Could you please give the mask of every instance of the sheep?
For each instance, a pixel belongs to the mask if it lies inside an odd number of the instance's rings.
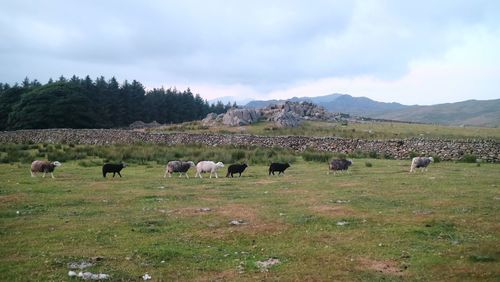
[[[234,173],[239,173],[239,177],[241,177],[242,172],[248,167],[246,163],[242,164],[233,164],[228,167],[228,169],[226,177],[229,177],[230,174],[232,178]]]
[[[278,174],[279,176],[282,172],[284,175],[284,171],[291,165],[288,163],[271,163],[270,167],[269,168],[269,175],[275,175],[274,172],[277,171],[280,173]]]
[[[107,173],[113,173],[113,177],[115,177],[115,175],[117,172],[119,176],[122,177],[120,173],[120,172],[123,168],[127,167],[127,164],[122,162],[123,163],[118,164],[114,164],[108,163],[104,164],[102,168],[103,177],[105,178]]]
[[[201,179],[202,177],[201,173],[208,172],[210,172],[210,178],[212,178],[212,174],[215,174],[215,178],[218,178],[217,171],[220,168],[224,167],[224,164],[221,162],[215,163],[212,161],[201,161],[197,163],[196,167],[197,171],[195,177],[199,176]]]
[[[52,162],[39,160],[36,160],[32,162],[30,171],[32,177],[35,177],[35,173],[39,172],[43,172],[43,177],[44,179],[46,172],[50,172],[52,178],[55,178],[53,174],[54,169],[62,165],[60,162],[56,161]]]
[[[340,159],[333,159],[329,164],[329,170],[327,174],[331,173],[330,172],[330,170],[334,172],[335,175],[337,171],[348,171],[348,167],[352,165],[353,164],[352,160]]]
[[[416,168],[420,168],[423,170],[427,171],[427,167],[431,162],[435,162],[434,161],[433,157],[414,157],[412,160],[411,166],[410,169],[410,173],[415,171]]]
[[[164,176],[165,179],[168,173],[169,177],[171,177],[173,172],[179,172],[179,177],[181,177],[183,172],[187,179],[188,177],[187,172],[191,167],[195,167],[195,166],[194,162],[190,161],[183,161],[177,160],[179,161],[169,161],[167,164]]]

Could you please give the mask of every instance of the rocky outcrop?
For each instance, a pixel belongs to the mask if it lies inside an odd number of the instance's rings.
[[[396,159],[408,159],[413,154],[438,156],[443,160],[459,160],[468,155],[473,155],[486,161],[495,162],[500,162],[500,144],[498,140],[484,139],[451,140],[445,139],[429,139],[419,138],[384,140],[368,140],[331,137],[281,136],[264,136],[237,134],[233,135],[215,134],[163,133],[150,133],[141,131],[127,130],[93,129],[47,129],[45,130],[25,130],[0,132],[0,143],[17,143],[21,144],[36,143],[86,144],[93,145],[120,144],[132,144],[141,143],[174,145],[181,144],[201,144],[210,146],[227,145],[241,146],[274,147],[287,148],[298,151],[311,150],[328,152],[353,153],[359,152],[370,153]]]
[[[254,109],[243,109],[235,108],[228,110],[224,115],[221,122],[225,125],[232,126],[237,126],[248,125],[254,123],[258,121],[261,115],[260,112],[259,112]]]
[[[343,119],[342,115],[328,112],[324,108],[308,102],[290,102],[288,101],[282,104],[273,105],[260,109],[252,109],[242,108],[230,109],[227,113],[223,114],[222,118],[220,119],[213,114],[209,114],[206,118],[202,120],[202,124],[209,126],[215,126],[221,123],[228,126],[240,126],[254,123],[260,120],[261,118],[274,123],[275,126],[280,127],[297,127],[304,120],[320,120],[339,121]]]
[[[201,121],[202,125],[207,126],[215,126],[220,123],[222,122],[222,117],[223,119],[224,114],[220,114],[218,115],[214,113],[210,113]]]

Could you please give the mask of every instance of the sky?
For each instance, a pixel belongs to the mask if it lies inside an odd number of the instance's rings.
[[[63,76],[115,77],[120,81],[136,79],[149,89],[157,87],[189,89],[208,100],[230,95],[238,99],[279,99],[340,93],[366,97],[379,101],[426,105],[476,99],[500,99],[500,1],[462,0],[386,0],[341,1],[333,0],[254,0],[250,1],[156,0],[131,1],[123,0],[43,0],[0,0],[0,82],[12,84],[21,81],[26,77],[44,82]]]

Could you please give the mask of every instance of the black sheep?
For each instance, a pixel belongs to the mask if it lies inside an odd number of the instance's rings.
[[[274,176],[274,172],[277,171],[280,173],[278,175],[282,173],[284,174],[284,171],[291,165],[288,163],[271,163],[270,167],[269,168],[269,175],[271,175],[271,172]]]
[[[241,177],[242,172],[248,167],[247,164],[233,164],[229,166],[228,169],[226,177],[229,177],[230,174],[232,178],[234,173],[239,173],[239,177]]]
[[[335,174],[338,171],[347,171],[349,166],[353,164],[352,160],[340,159],[335,159],[331,161],[329,165],[329,170],[333,170]]]
[[[107,163],[103,165],[102,169],[103,177],[106,177],[106,174],[111,172],[113,173],[113,177],[115,177],[115,175],[117,172],[119,176],[122,177],[120,173],[120,172],[123,168],[127,167],[127,165],[126,163],[114,164]]]

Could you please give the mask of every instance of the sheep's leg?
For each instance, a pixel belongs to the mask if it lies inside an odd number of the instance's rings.
[[[120,173],[121,172],[117,172],[120,177],[122,177]]]
[[[183,173],[185,174],[187,180],[188,178],[189,180],[189,177],[187,173],[188,172]]]
[[[115,176],[116,172],[113,172],[113,179]]]
[[[55,178],[52,172],[51,173],[51,178]]]
[[[45,178],[45,176],[46,172],[44,172],[42,177]]]
[[[215,178],[218,178],[218,175],[216,171],[215,172]]]
[[[35,173],[34,175],[33,171],[30,170],[31,176],[31,177],[35,177]]]

